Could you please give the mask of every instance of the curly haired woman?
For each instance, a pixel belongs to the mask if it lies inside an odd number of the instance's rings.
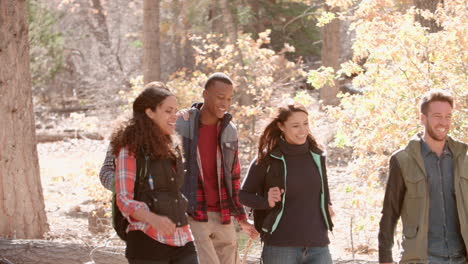
[[[196,251],[193,242],[193,237],[188,224],[186,212],[187,200],[179,191],[184,176],[180,150],[176,143],[175,128],[177,105],[176,97],[167,90],[156,88],[147,88],[136,98],[133,104],[133,116],[126,125],[114,133],[111,140],[112,151],[116,156],[116,167],[115,182],[117,206],[128,221],[126,248],[126,256],[130,264],[194,264],[198,263]]]

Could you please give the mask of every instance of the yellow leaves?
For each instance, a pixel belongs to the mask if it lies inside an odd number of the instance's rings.
[[[321,66],[318,70],[313,70],[309,71],[308,76],[307,82],[313,86],[314,88],[319,89],[327,85],[332,85],[334,81],[334,72],[333,68],[329,67],[325,67]]]
[[[336,18],[336,15],[334,13],[330,12],[324,12],[317,18],[318,22],[317,25],[318,27],[322,27],[326,25],[332,21],[332,20]]]
[[[341,64],[341,69],[336,73],[340,74],[344,73],[348,77],[354,74],[358,74],[362,72],[363,72],[363,70],[361,66],[356,63],[352,61],[348,61],[346,62]]]
[[[326,0],[326,3],[328,6],[339,7],[343,9],[346,9],[352,6],[354,1],[352,0]]]
[[[314,100],[309,94],[307,91],[303,90],[304,91],[300,91],[295,95],[294,100],[294,101],[303,105],[307,108],[311,107],[310,106],[314,101]]]
[[[258,34],[259,38],[258,36],[257,42],[256,40],[258,46],[261,46],[263,44],[268,44],[270,43],[270,39],[269,37],[271,33],[271,29],[268,29],[264,32],[262,32]]]

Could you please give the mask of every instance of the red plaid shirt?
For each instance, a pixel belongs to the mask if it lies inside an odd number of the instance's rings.
[[[218,144],[217,151],[217,171],[220,189],[220,206],[221,220],[222,224],[231,224],[231,214],[229,198],[225,184],[224,172],[222,164],[224,164],[220,146]],[[248,219],[247,218],[245,211],[238,198],[238,194],[240,189],[240,163],[238,157],[238,151],[236,151],[235,158],[231,173],[232,177],[232,193],[233,191],[232,199],[233,199],[235,208],[238,212],[235,217],[238,222]],[[192,216],[195,221],[208,222],[207,205],[204,190],[204,183],[202,173],[199,171],[198,178],[197,201],[197,208]],[[202,166],[200,158],[201,158],[197,147],[197,159],[199,170],[201,170]],[[218,123],[218,138],[221,127]]]
[[[188,242],[193,241],[193,237],[189,225],[187,225],[177,228],[174,234],[165,236],[162,235],[149,224],[144,222],[138,221],[130,216],[137,210],[142,209],[148,211],[150,210],[146,203],[139,201],[133,199],[134,195],[134,186],[136,175],[136,159],[133,154],[129,152],[127,148],[122,148],[116,160],[116,171],[115,184],[117,201],[117,205],[123,214],[129,221],[129,225],[127,229],[127,233],[134,230],[140,230],[152,238],[161,243],[173,246],[183,246]]]

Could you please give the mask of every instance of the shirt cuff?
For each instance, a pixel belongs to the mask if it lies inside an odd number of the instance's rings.
[[[126,214],[124,214],[129,223],[129,224],[133,224],[139,222],[141,222],[130,216],[134,213],[134,212],[141,209],[147,211],[149,211],[149,208],[146,203],[140,202],[136,202],[138,203],[134,203],[134,206],[131,206],[128,211],[128,215]]]

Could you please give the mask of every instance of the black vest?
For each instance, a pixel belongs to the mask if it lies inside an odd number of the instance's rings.
[[[153,213],[166,216],[174,222],[178,228],[188,224],[186,211],[188,202],[184,195],[179,191],[184,181],[184,171],[180,153],[177,154],[178,158],[174,161],[169,158],[161,159],[146,156],[142,154],[138,155],[137,162],[137,170],[139,182],[138,193],[134,200],[144,201]]]

